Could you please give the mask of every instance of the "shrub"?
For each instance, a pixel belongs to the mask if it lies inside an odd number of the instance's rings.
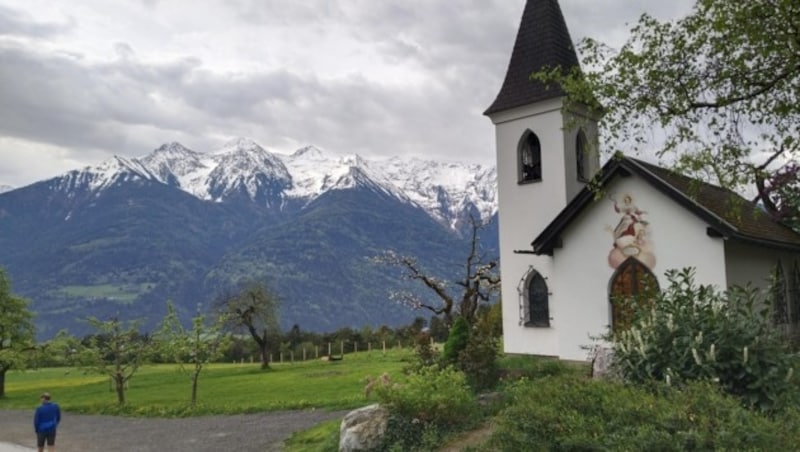
[[[754,290],[734,289],[721,293],[711,287],[694,285],[692,270],[686,269],[680,272],[668,272],[669,285],[647,309],[634,310],[632,325],[628,330],[609,334],[606,338],[614,342],[615,367],[626,380],[637,383],[646,383],[654,380],[679,385],[689,381],[716,381],[724,391],[740,398],[746,406],[768,411],[781,409],[796,396],[792,366],[795,361],[780,334],[772,325],[769,309],[758,302]]]
[[[431,344],[431,334],[424,332],[417,333],[415,340],[415,350],[414,357],[416,358],[404,371],[408,373],[417,372],[420,368],[428,367],[435,364],[439,361],[439,353]]]
[[[459,316],[455,320],[450,329],[449,335],[444,347],[442,359],[445,364],[454,364],[457,362],[459,354],[464,348],[466,348],[470,332],[470,327],[468,323],[463,317]]]
[[[512,403],[496,418],[496,430],[489,443],[492,450],[657,450],[668,451],[699,450],[793,450],[800,439],[797,427],[785,428],[784,423],[794,419],[783,418],[771,419],[757,412],[745,409],[736,399],[725,394],[709,383],[690,383],[682,390],[662,386],[658,393],[612,381],[596,381],[562,377],[547,377],[534,382],[522,381],[513,386],[510,392]]]
[[[441,368],[435,365],[421,368],[417,372],[410,374],[404,384],[376,387],[376,393],[382,405],[389,409],[391,416],[386,436],[387,448],[393,447],[398,450],[419,450],[424,443],[429,445],[437,443],[444,433],[469,425],[472,414],[477,411],[474,397],[470,391],[464,374],[451,367]]]
[[[492,388],[498,383],[500,373],[498,363],[499,347],[498,340],[493,334],[492,326],[486,317],[480,317],[469,334],[466,345],[458,355],[457,367],[466,375],[468,383],[473,390],[480,391]]]
[[[465,375],[452,367],[440,368],[436,365],[422,368],[417,372],[409,375],[405,383],[378,387],[376,393],[381,403],[389,409],[392,413],[408,419],[416,419],[421,422],[432,422],[442,425],[454,425],[465,421],[474,405],[474,398],[467,384]]]

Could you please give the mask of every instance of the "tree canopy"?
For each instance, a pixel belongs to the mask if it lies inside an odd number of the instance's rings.
[[[173,304],[168,302],[166,315],[157,334],[161,350],[169,357],[176,361],[182,371],[190,376],[191,384],[191,392],[190,405],[194,408],[197,404],[199,376],[205,366],[221,358],[229,341],[229,336],[221,332],[225,320],[224,316],[211,317],[199,311],[191,320],[191,328],[187,329],[183,325]]]
[[[570,105],[580,104],[588,108],[590,117],[599,117],[604,151],[629,153],[654,152],[660,158],[672,163],[680,172],[747,194],[775,218],[800,231],[800,3],[796,0],[697,0],[692,12],[682,20],[663,22],[644,14],[630,32],[627,42],[619,49],[612,49],[596,40],[586,39],[578,45],[585,69],[565,72],[559,68],[549,68],[532,76],[541,80],[559,83],[567,94]]]
[[[269,351],[270,338],[280,335],[279,316],[279,299],[270,289],[267,285],[259,282],[250,281],[242,284],[240,289],[232,294],[223,296],[217,303],[228,324],[235,329],[245,329],[258,346],[260,353],[261,365],[262,369],[268,369],[270,360]]]
[[[29,352],[35,350],[35,330],[33,322],[34,315],[29,309],[27,300],[12,293],[10,281],[2,267],[0,267],[0,397],[5,396],[5,375],[8,370],[25,366],[28,360]]]
[[[150,356],[153,349],[153,343],[146,337],[140,335],[138,328],[140,322],[134,321],[124,322],[115,317],[107,320],[100,320],[94,317],[90,317],[86,320],[95,329],[96,334],[87,338],[78,358],[81,364],[95,372],[109,376],[113,382],[119,405],[125,404],[125,394],[126,386],[129,381]]]

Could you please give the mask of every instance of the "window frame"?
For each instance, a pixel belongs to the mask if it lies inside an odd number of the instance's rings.
[[[528,128],[523,134],[518,144],[517,151],[517,168],[518,184],[527,184],[541,182],[543,178],[542,157],[541,141],[537,135]],[[528,165],[524,163],[526,159],[524,156],[526,152],[530,152],[532,163]],[[530,166],[530,170],[526,169]],[[528,175],[529,170],[531,174]]]
[[[550,328],[550,319],[549,300],[550,294],[547,279],[542,274],[535,270],[531,270],[528,275],[525,281],[523,298],[524,296],[525,311],[524,326],[528,327],[545,328]],[[541,286],[538,293],[544,297],[542,298],[534,299],[532,295],[534,291],[534,283],[540,282]],[[535,305],[538,308],[534,309]]]
[[[629,257],[618,266],[609,280],[608,288],[609,316],[609,323],[612,332],[616,334],[630,327],[630,321],[631,313],[622,311],[622,307],[616,301],[620,299],[620,294],[615,293],[618,286],[616,285],[619,279],[621,284],[626,282],[621,280],[627,272],[632,271],[635,277],[637,272],[641,273],[641,278],[631,280],[631,294],[623,294],[623,296],[633,298],[638,306],[647,306],[648,303],[653,304],[660,291],[660,286],[657,278],[649,267],[634,257]],[[643,300],[640,296],[647,296],[649,289],[651,298]],[[653,283],[653,286],[649,286],[647,282]],[[642,285],[644,279],[648,280]]]

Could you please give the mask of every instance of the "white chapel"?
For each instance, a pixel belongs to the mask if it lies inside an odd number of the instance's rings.
[[[530,79],[530,74],[546,67],[574,68],[580,65],[557,0],[527,0],[502,87],[485,114],[495,124],[503,311],[504,344],[506,353],[545,355],[570,360],[585,360],[593,338],[607,331],[619,314],[612,301],[617,295],[634,295],[645,286],[666,286],[665,270],[695,267],[696,282],[723,288],[750,283],[765,289],[776,269],[785,280],[787,307],[791,315],[800,317],[800,234],[770,219],[761,209],[728,190],[688,178],[658,166],[624,156],[613,157],[601,167],[598,154],[589,150],[597,135],[596,124],[579,110],[565,111],[563,91]],[[602,197],[585,185],[592,177],[600,185]]]

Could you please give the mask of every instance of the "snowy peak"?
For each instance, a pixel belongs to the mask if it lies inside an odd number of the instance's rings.
[[[283,163],[277,156],[267,151],[251,140],[244,138],[239,138],[225,144],[222,148],[211,153],[217,163],[216,168],[211,172],[217,176],[229,175],[238,176],[256,172],[272,174],[276,177],[290,180],[290,176]]]
[[[245,195],[251,200],[256,201],[269,207],[277,207],[283,203],[283,192],[291,186],[292,177],[281,159],[261,147],[253,141],[245,138],[238,138],[227,143],[221,148],[211,153],[215,166],[207,175],[205,187],[210,198],[215,201],[223,201],[227,198]]]
[[[261,152],[265,150],[253,140],[246,137],[237,137],[227,142],[220,148],[211,152],[212,155],[219,155],[242,151],[248,152],[252,151],[255,152]]]
[[[157,180],[153,173],[144,165],[138,160],[116,156],[111,159],[103,163],[94,169],[92,177],[87,179],[89,189],[95,191],[99,191],[115,184],[120,183],[143,180]]]
[[[157,166],[161,166],[173,169],[184,166],[188,163],[195,163],[201,161],[201,154],[191,150],[176,142],[164,144],[146,156],[141,159],[142,163],[150,167]]]
[[[407,194],[409,198],[429,212],[438,221],[453,229],[457,229],[467,221],[470,215],[475,215],[485,221],[497,212],[496,186],[497,182],[496,168],[475,164],[464,164],[452,162],[440,162],[415,158],[406,159],[395,157],[376,164],[386,177],[395,181],[401,191]]]
[[[202,155],[183,146],[179,143],[173,141],[172,143],[164,144],[146,156],[141,159],[141,163],[145,166],[164,183],[181,187],[185,185],[191,185],[191,175],[205,169],[206,167],[202,160]]]
[[[74,189],[81,186],[97,191],[121,181],[150,180],[178,188],[201,199],[214,202],[247,201],[271,209],[281,210],[290,205],[302,208],[327,191],[366,188],[422,208],[435,220],[449,229],[460,230],[471,215],[487,221],[497,210],[495,168],[476,164],[448,163],[421,159],[396,157],[382,160],[367,159],[355,154],[336,154],[314,146],[306,146],[288,155],[271,153],[249,138],[235,138],[218,149],[205,153],[193,151],[176,142],[166,143],[140,159],[115,157],[95,167],[69,173],[59,181],[59,189]]]
[[[292,186],[287,195],[292,198],[304,199],[307,203],[329,190],[349,189],[359,187],[364,187],[392,195],[406,202],[407,198],[397,191],[391,183],[387,183],[372,171],[368,161],[357,155],[342,155],[334,154],[313,146],[307,146],[296,151],[291,155],[284,157],[284,161],[289,171],[292,175]]]

